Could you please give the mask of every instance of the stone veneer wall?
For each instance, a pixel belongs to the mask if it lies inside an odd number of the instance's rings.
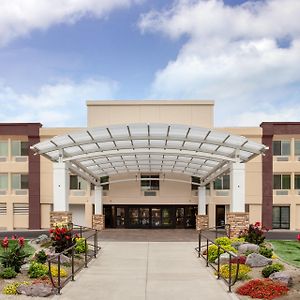
[[[93,214],[92,223],[92,228],[98,230],[104,230],[105,228],[105,215],[95,214],[94,216]]]
[[[203,229],[208,228],[208,215],[196,215],[196,230],[199,231]]]
[[[50,228],[56,227],[55,226],[55,224],[60,223],[71,223],[72,221],[72,213],[70,212],[63,212],[54,211],[50,212]]]
[[[230,237],[237,237],[241,231],[249,227],[249,213],[234,212],[230,212],[228,213],[227,214],[227,225],[228,223],[231,227],[230,228]]]

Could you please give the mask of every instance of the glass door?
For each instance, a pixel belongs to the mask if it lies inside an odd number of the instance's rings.
[[[124,228],[125,226],[125,208],[123,207],[117,207],[116,210],[116,227],[119,228]]]
[[[182,207],[178,207],[180,208],[176,208],[176,228],[184,228],[184,208]]]
[[[289,229],[290,227],[290,207],[288,206],[274,206],[273,208],[273,212],[272,225],[273,229]]]
[[[223,226],[221,227],[225,226],[225,205],[216,205],[216,226]]]
[[[149,227],[150,223],[150,209],[148,208],[140,208],[139,211],[140,220],[140,224],[142,228],[145,227]]]
[[[162,226],[164,227],[168,227],[172,226],[172,212],[171,208],[162,208]]]
[[[152,214],[152,222],[151,220],[152,224],[151,222],[152,228],[162,227],[161,226],[161,208],[152,208],[151,212]]]
[[[137,208],[129,208],[128,212],[129,216],[128,220],[129,222],[129,227],[138,227],[139,225],[139,209]]]
[[[193,206],[189,206],[185,208],[185,227],[188,228],[195,228],[196,220],[195,214],[196,212],[196,208]]]

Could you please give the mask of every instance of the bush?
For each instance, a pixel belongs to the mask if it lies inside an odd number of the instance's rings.
[[[17,288],[21,285],[28,285],[32,284],[29,282],[25,282],[26,281],[22,282],[15,282],[7,285],[2,289],[2,293],[8,295],[16,295],[17,293]]]
[[[54,265],[52,265],[51,268],[51,273],[53,277],[58,277],[58,267]],[[68,275],[67,271],[63,268],[61,266],[60,271],[60,276],[63,277],[67,277]]]
[[[226,246],[231,245],[231,240],[227,237],[220,237],[214,240],[215,244],[223,246]]]
[[[239,264],[238,280],[248,279],[246,278],[248,278],[247,274],[251,271],[251,268],[249,266],[242,264],[240,266]],[[229,264],[225,264],[220,267],[220,275],[224,278],[228,279],[230,274],[229,273]],[[237,268],[237,264],[231,264],[231,272],[232,278],[234,281],[236,274]]]
[[[30,266],[28,272],[28,274],[30,278],[37,278],[45,275],[48,274],[48,267],[45,265],[44,264],[33,261]]]
[[[267,278],[272,274],[276,272],[278,272],[284,269],[284,266],[283,265],[279,263],[277,263],[270,265],[265,267],[265,268],[262,269],[262,273],[263,277]]]
[[[8,268],[4,268],[0,274],[0,277],[4,279],[8,279],[15,278],[17,276],[17,272],[15,272],[15,270],[11,267],[6,267]]]
[[[254,224],[250,224],[248,229],[246,229],[239,234],[239,238],[244,238],[246,242],[255,244],[259,245],[263,243],[265,239],[264,233],[268,230],[267,229],[261,226],[260,222],[257,222],[253,225]]]
[[[259,250],[259,254],[260,254],[266,257],[267,258],[272,258],[273,253],[272,249],[268,249],[267,247],[260,247]]]
[[[208,259],[210,262],[214,262],[218,257],[218,246],[216,245],[210,245],[208,249]],[[230,251],[234,253],[237,253],[237,250],[233,247],[229,245],[225,246],[220,246],[223,248],[228,251]],[[219,251],[219,255],[223,254],[224,252],[220,247]]]
[[[76,245],[75,248],[75,252],[78,253],[85,253],[86,249],[85,242],[85,238],[75,238]]]
[[[283,295],[286,295],[289,289],[288,290],[287,286],[281,283],[273,281],[269,279],[255,279],[246,283],[238,288],[236,292],[237,293],[241,295],[246,295],[252,297],[250,298],[269,299],[274,299]]]
[[[57,224],[56,228],[50,230],[50,234],[53,245],[55,247],[55,251],[56,253],[60,253],[69,248],[73,245],[72,231],[72,227],[67,224]]]
[[[44,264],[47,260],[47,256],[44,250],[41,250],[35,254],[35,261],[39,263]]]

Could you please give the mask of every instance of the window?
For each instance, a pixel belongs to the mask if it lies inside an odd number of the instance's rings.
[[[11,146],[12,144],[12,156],[28,156],[28,151],[29,147],[28,142],[18,141],[12,141]]]
[[[300,141],[295,141],[295,154],[296,156],[300,156]]]
[[[159,180],[159,175],[141,175],[141,188],[143,191],[152,190],[159,190]],[[142,179],[145,178],[145,180]],[[157,179],[158,179],[158,180],[154,180]]]
[[[295,174],[294,183],[294,189],[296,189],[300,190],[300,174]]]
[[[231,176],[227,175],[222,176],[224,177],[218,178],[214,181],[214,189],[217,190],[229,190],[230,188],[230,177]]]
[[[289,156],[290,154],[290,141],[273,141],[273,155],[276,156]]]
[[[279,174],[274,174],[273,177],[273,189],[282,190],[286,189],[290,189],[291,187],[291,176],[286,174],[287,175]]]
[[[0,141],[0,158],[1,156],[3,157],[7,157],[8,155],[8,142],[6,141]]]
[[[105,183],[109,182],[109,176],[104,176],[100,178],[100,183]],[[103,190],[109,190],[109,184],[104,184],[106,185],[102,185]]]
[[[199,185],[196,185],[192,183],[196,183],[199,184],[200,182],[200,178],[198,177],[192,176],[191,179],[192,182],[191,187],[192,190],[198,190]]]
[[[26,174],[12,174],[12,189],[15,190],[24,189],[28,189],[29,182],[28,179],[28,175]]]
[[[0,174],[0,190],[7,190],[8,188],[8,174]]]
[[[86,190],[87,184],[87,182],[83,179],[80,177],[76,175],[70,175],[70,189],[73,190]]]
[[[273,209],[272,225],[273,229],[289,229],[290,227],[290,207],[288,206],[274,206]]]

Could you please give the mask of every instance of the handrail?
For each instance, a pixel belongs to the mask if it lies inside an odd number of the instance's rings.
[[[72,239],[75,237],[74,232],[79,231],[79,237],[82,238],[84,237],[85,241],[84,263],[75,268],[74,257],[75,259],[75,251],[76,243],[59,253],[54,254],[51,258],[47,259],[49,271],[48,274],[53,287],[56,289],[58,294],[61,294],[61,290],[70,280],[74,281],[75,274],[79,272],[83,268],[87,268],[90,261],[94,258],[96,258],[98,253],[101,248],[98,245],[98,230],[78,225],[74,225],[73,223],[69,223],[72,229]],[[62,283],[61,273],[60,275],[61,267],[61,255],[66,254],[71,255],[71,274],[65,278],[65,279]],[[54,260],[57,261],[58,275],[57,280],[57,284],[52,275],[51,268],[51,264]],[[88,252],[88,246],[92,246],[93,248],[92,252]],[[88,243],[89,238],[93,238],[93,243]],[[84,235],[85,232],[89,232],[92,231],[92,233],[88,235]]]
[[[200,230],[198,238],[198,246],[199,247],[195,248],[198,253],[198,257],[201,257],[205,259],[206,263],[206,267],[210,266],[215,270],[217,275],[217,279],[218,279],[222,278],[227,285],[230,293],[232,291],[232,287],[236,282],[238,280],[238,276],[240,267],[240,256],[232,252],[227,250],[220,245],[217,244],[207,236],[202,233],[209,230],[216,229],[216,227],[213,228],[205,229],[204,230]],[[225,253],[229,254],[229,277],[228,279],[221,275],[220,270],[220,250],[221,250]],[[218,248],[218,253],[217,264],[212,263],[208,260],[208,256],[209,248],[210,245],[216,245]],[[237,258],[235,276],[233,278],[232,269],[232,258]],[[230,225],[226,223],[225,228],[228,227],[228,231],[226,231],[228,237],[228,233],[230,233]],[[201,252],[201,248],[205,248],[204,247],[206,248],[206,255],[205,255]],[[206,243],[205,241],[203,246],[202,244],[202,239],[206,240]]]

